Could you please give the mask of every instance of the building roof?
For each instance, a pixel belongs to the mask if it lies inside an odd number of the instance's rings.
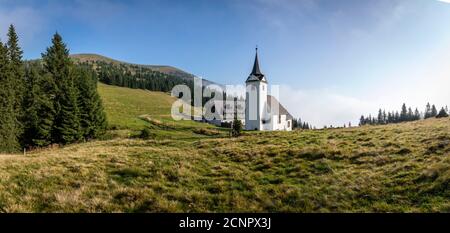
[[[251,73],[246,81],[247,82],[256,81],[260,81],[267,82],[267,81],[264,74],[262,74],[262,72],[260,70],[258,58],[257,48],[256,47],[256,52],[254,64]]]
[[[293,119],[293,117],[286,109],[283,105],[279,103],[279,101],[274,97],[270,95],[268,95],[267,98],[267,103],[270,109],[272,109],[272,106],[276,106],[278,103],[279,107],[279,115],[286,115],[286,119],[289,120],[289,119]]]

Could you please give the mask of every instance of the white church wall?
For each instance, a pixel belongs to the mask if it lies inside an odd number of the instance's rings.
[[[248,130],[267,130],[268,125],[263,123],[263,120],[267,120],[269,117],[267,113],[267,84],[263,82],[247,82],[246,97],[246,105],[245,116],[246,114],[245,121],[246,123],[245,128]]]
[[[258,112],[259,120],[258,118],[259,124],[260,124],[259,129],[265,129],[269,126],[268,125],[264,125],[263,121],[266,120],[270,120],[270,116],[267,113],[268,109],[267,108],[267,84],[263,82],[258,82],[257,86],[258,88]]]
[[[245,116],[245,129],[248,130],[259,130],[260,128],[260,121],[258,115],[258,85],[255,83],[247,83],[246,92]]]

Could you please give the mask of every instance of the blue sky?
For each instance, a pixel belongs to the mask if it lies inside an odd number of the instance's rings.
[[[117,59],[135,63],[172,65],[202,77],[224,84],[242,84],[250,71],[253,62],[255,45],[259,47],[261,68],[271,84],[281,85],[281,102],[295,115],[320,126],[327,124],[340,125],[352,120],[355,125],[361,113],[376,113],[378,107],[384,107],[388,110],[399,109],[403,101],[421,110],[427,101],[442,105],[450,104],[450,56],[450,4],[435,0],[263,0],[143,1],[109,1],[105,0],[49,1],[26,1],[0,0],[0,34],[3,41],[8,23],[15,23],[27,58],[38,58],[49,44],[52,34],[56,31],[60,32],[73,53],[97,53]]]

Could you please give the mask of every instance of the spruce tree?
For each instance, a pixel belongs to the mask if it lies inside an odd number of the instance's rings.
[[[232,127],[231,134],[233,137],[238,137],[242,134],[241,133],[243,127],[242,126],[242,122],[236,117],[238,116],[236,116],[233,121],[232,123]]]
[[[95,138],[101,135],[105,132],[107,126],[106,115],[104,111],[100,97],[97,91],[97,80],[93,72],[85,68],[79,68],[77,71],[77,84],[79,93],[78,98],[79,98],[78,102],[80,110],[80,120],[82,135],[85,139],[90,139]]]
[[[436,117],[438,114],[437,109],[435,105],[432,105],[431,112],[430,118],[431,117]]]
[[[431,108],[430,103],[427,103],[426,107],[425,112],[424,118],[426,119],[431,117]]]
[[[420,120],[420,113],[418,109],[416,107],[414,114],[414,119],[416,120]]]
[[[377,123],[380,124],[384,124],[383,119],[383,114],[381,109],[379,109],[377,120]]]
[[[361,126],[365,125],[365,117],[362,115],[360,118],[359,126]]]
[[[14,89],[14,85],[11,73],[8,56],[7,55],[7,48],[0,41],[0,151],[9,153],[17,151],[20,148],[19,141],[20,132],[19,132],[17,119],[15,110],[16,102]]]
[[[78,106],[78,91],[76,87],[73,81],[66,83],[61,87],[61,91],[65,93],[61,96],[58,102],[60,108],[55,121],[55,134],[54,134],[56,141],[61,143],[66,144],[78,141],[82,138],[82,134],[80,120],[80,110]]]
[[[446,110],[444,109],[446,108],[441,108],[441,109],[437,115],[436,114],[436,118],[444,118],[449,116]]]
[[[405,102],[402,106],[401,112],[400,113],[400,117],[399,121],[402,122],[407,121],[408,116],[407,116],[408,114],[406,105]]]
[[[21,136],[23,132],[23,124],[22,124],[24,116],[23,100],[25,92],[24,69],[22,58],[23,52],[19,45],[19,40],[17,34],[13,25],[10,25],[7,35],[8,36],[7,47],[7,55],[9,63],[10,73],[9,73],[13,87],[14,105],[14,116],[16,120],[16,128]]]
[[[78,105],[78,91],[75,85],[74,80],[75,73],[73,69],[73,65],[70,59],[68,50],[60,35],[57,32],[52,39],[52,46],[47,49],[46,53],[42,54],[45,71],[51,74],[55,84],[55,97],[54,107],[56,116],[52,131],[52,137],[54,142],[66,144],[77,141],[81,139],[80,124],[80,113]]]
[[[24,68],[22,58],[23,52],[19,45],[19,40],[13,25],[10,25],[7,36],[8,36],[7,49],[7,54],[10,66],[11,71],[12,81],[15,86],[16,96],[17,111],[21,111],[20,106],[25,91],[24,76]]]
[[[55,86],[52,78],[50,74],[42,74],[42,68],[36,63],[32,63],[26,70],[27,84],[26,89],[26,93],[24,97],[24,106],[26,110],[24,120],[24,145],[29,148],[38,146],[40,147],[49,145],[52,141],[52,130],[55,114],[52,93],[54,93]]]
[[[414,119],[414,114],[411,108],[411,107],[408,108],[407,121],[413,121]]]

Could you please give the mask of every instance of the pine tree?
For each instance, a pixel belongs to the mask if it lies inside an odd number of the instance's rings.
[[[7,53],[7,48],[0,41],[0,110],[0,151],[9,153],[17,151],[20,147],[19,140],[20,133],[18,128],[18,124],[15,110],[15,106],[16,100],[14,94],[14,85],[12,77],[8,58]]]
[[[81,68],[77,70],[77,84],[79,93],[78,98],[79,98],[78,103],[80,110],[80,121],[82,133],[82,136],[87,139],[95,138],[101,135],[105,132],[107,126],[106,115],[104,111],[100,97],[97,91],[97,80],[94,73],[86,69]]]
[[[42,54],[45,71],[51,74],[55,84],[55,92],[56,100],[54,104],[56,115],[55,121],[53,127],[52,137],[54,142],[67,144],[81,139],[80,124],[80,112],[78,106],[78,91],[75,85],[74,80],[75,74],[73,70],[73,65],[69,57],[69,52],[60,35],[57,32],[52,39],[52,46],[47,49],[46,53]]]
[[[82,138],[82,134],[80,120],[80,110],[78,106],[78,91],[73,82],[70,82],[61,87],[61,90],[66,94],[61,96],[59,103],[60,108],[58,114],[56,118],[56,126],[55,128],[56,132],[55,137],[56,141],[61,143],[66,144],[78,141]]]
[[[431,113],[430,117],[436,117],[438,113],[436,108],[434,104],[433,106],[432,104]]]
[[[418,109],[417,108],[415,109],[414,118],[416,120],[420,120],[420,113]]]
[[[430,103],[427,103],[426,107],[425,112],[424,118],[427,119],[431,117],[431,107]]]
[[[292,121],[292,128],[295,129],[298,127],[298,120],[295,118],[293,118]]]
[[[37,64],[30,64],[26,72],[27,81],[26,92],[24,100],[24,106],[26,110],[24,120],[24,145],[29,148],[37,146],[40,147],[49,145],[52,141],[52,130],[55,114],[52,93],[54,93],[55,85],[50,74],[41,74],[41,67]]]
[[[444,118],[449,116],[445,109],[446,108],[441,108],[441,109],[437,115],[436,118]]]
[[[18,130],[18,134],[22,137],[23,129],[23,124],[22,124],[24,116],[23,100],[25,92],[25,87],[23,63],[22,58],[23,52],[19,45],[19,40],[17,34],[13,25],[10,25],[7,35],[8,36],[7,47],[7,55],[9,63],[10,73],[11,82],[13,86],[14,110],[14,116],[16,120],[16,129]]]
[[[407,117],[407,121],[413,121],[414,119],[414,115],[412,110],[410,106],[408,109]]]
[[[400,113],[400,117],[399,121],[402,122],[407,121],[407,117],[408,119],[407,114],[408,116],[407,112],[407,108],[405,102],[402,106],[402,108]]]
[[[366,121],[364,116],[362,115],[360,118],[360,120],[359,125],[362,126],[366,124]]]
[[[377,120],[377,123],[380,124],[384,124],[383,118],[383,114],[381,109],[379,109]]]
[[[232,124],[232,130],[231,135],[234,137],[239,137],[241,135],[242,127],[242,122],[238,119],[236,118],[238,117],[235,117]]]

